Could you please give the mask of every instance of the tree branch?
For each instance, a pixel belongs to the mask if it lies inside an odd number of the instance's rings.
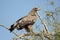
[[[18,40],[16,39],[20,38],[24,39],[25,36],[37,36],[41,37],[42,40],[45,38],[43,37],[50,39],[48,40],[53,39],[49,36],[52,34],[47,34],[46,32],[42,30],[41,33],[33,33],[21,34],[13,38],[13,40]]]
[[[46,23],[38,13],[39,12],[36,13],[37,15],[44,27],[47,32],[48,33],[49,33]]]
[[[1,24],[0,25],[0,26],[8,30],[10,29],[5,26]],[[18,36],[15,32],[11,32],[15,35]]]

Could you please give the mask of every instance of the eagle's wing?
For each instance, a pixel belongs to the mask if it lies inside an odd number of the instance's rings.
[[[16,29],[21,30],[21,28],[25,28],[27,32],[31,32],[29,31],[32,30],[32,26],[35,22],[36,18],[35,16],[27,16],[23,17],[23,18],[18,20],[17,22],[19,26],[16,27],[18,28]]]
[[[29,25],[33,25],[35,23],[36,17],[34,16],[26,16],[22,18],[17,21],[18,24],[22,26]]]
[[[10,29],[8,29],[12,32],[16,27],[19,31],[20,30],[24,28],[29,25],[33,25],[35,23],[35,19],[34,18],[36,17],[32,16],[25,16],[16,21],[16,23],[12,24]]]
[[[11,33],[15,28],[19,28],[19,22],[20,21],[24,18],[27,16],[25,16],[23,17],[18,20],[13,24],[11,26],[9,29]],[[21,30],[23,28],[21,27],[20,27]]]

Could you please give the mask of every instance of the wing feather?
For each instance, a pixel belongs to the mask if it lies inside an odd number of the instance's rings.
[[[33,15],[32,17],[28,16],[24,16],[26,17],[23,17],[17,21],[20,26],[31,25],[32,25],[36,22],[34,20],[37,18],[34,19]]]

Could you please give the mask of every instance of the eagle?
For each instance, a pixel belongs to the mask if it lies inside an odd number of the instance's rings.
[[[35,22],[37,18],[36,14],[39,9],[39,8],[36,7],[34,8],[25,16],[16,21],[15,23],[11,25],[9,29],[11,33],[14,29],[20,30],[24,29],[28,32],[32,32],[32,27]]]

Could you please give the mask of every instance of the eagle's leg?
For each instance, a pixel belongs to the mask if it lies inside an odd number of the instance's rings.
[[[32,32],[33,34],[32,26],[33,25],[29,25],[28,28],[31,34]]]
[[[25,27],[24,27],[28,34],[29,33],[33,33],[32,26],[33,25],[29,25]]]

